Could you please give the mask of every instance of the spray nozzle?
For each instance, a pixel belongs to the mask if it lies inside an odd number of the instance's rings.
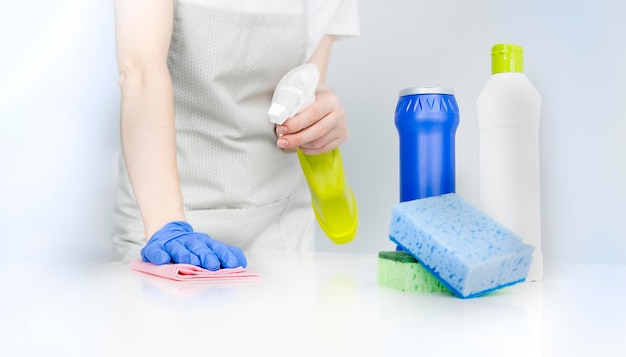
[[[308,63],[293,69],[283,76],[276,87],[268,114],[270,122],[281,125],[287,119],[299,113],[315,101],[315,92],[319,79],[320,73],[318,67],[314,64]]]

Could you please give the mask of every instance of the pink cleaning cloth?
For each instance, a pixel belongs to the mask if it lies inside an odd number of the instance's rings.
[[[142,261],[130,261],[130,268],[137,271],[172,280],[181,281],[229,281],[236,280],[241,281],[246,280],[259,280],[263,277],[259,274],[248,272],[245,268],[241,267],[224,269],[220,269],[216,271],[211,271],[197,266],[186,264],[174,264],[156,265]]]

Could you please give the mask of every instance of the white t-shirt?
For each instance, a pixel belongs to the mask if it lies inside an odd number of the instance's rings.
[[[349,37],[358,36],[360,30],[357,4],[357,0],[306,0],[309,23],[308,25],[309,39],[306,57],[309,58],[313,53],[324,35],[334,35],[339,39]],[[293,0],[185,0],[191,2],[213,7],[242,11],[287,14],[297,14],[302,13],[302,2]]]

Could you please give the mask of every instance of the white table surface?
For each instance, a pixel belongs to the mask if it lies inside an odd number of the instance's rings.
[[[263,274],[263,282],[228,284],[182,284],[129,270],[127,263],[110,263],[87,267],[66,266],[53,268],[23,264],[0,265],[3,281],[0,303],[0,356],[244,356],[248,355],[291,356],[626,356],[626,265],[547,264],[543,281],[519,284],[482,297],[465,300],[449,295],[402,292],[377,285],[377,255],[314,253],[308,254],[248,253],[249,270]]]

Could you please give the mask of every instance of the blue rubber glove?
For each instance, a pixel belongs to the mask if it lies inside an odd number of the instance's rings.
[[[211,238],[205,233],[194,232],[190,224],[182,221],[175,221],[167,224],[153,235],[146,245],[141,251],[142,258],[144,261],[159,265],[167,264],[171,262],[189,264],[203,267],[203,268],[214,271],[222,268],[247,267],[247,261],[241,249],[237,247],[227,245]]]

